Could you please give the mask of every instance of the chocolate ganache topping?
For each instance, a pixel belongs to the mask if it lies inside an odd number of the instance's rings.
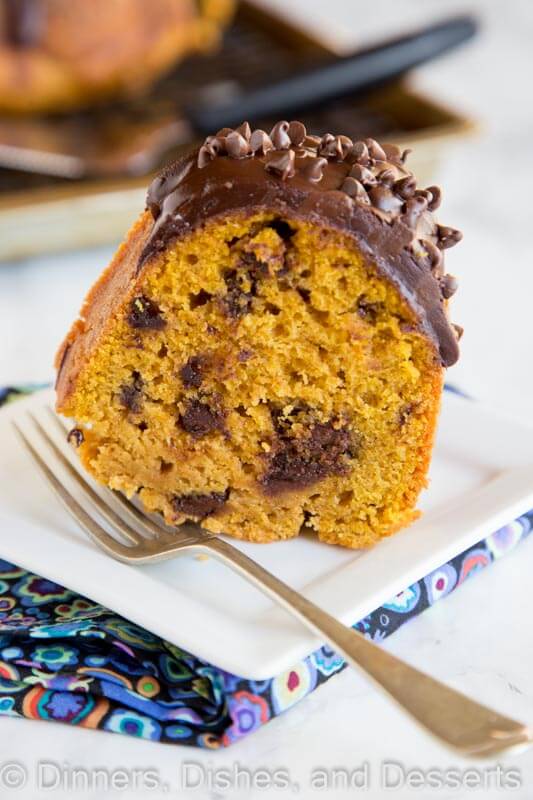
[[[372,139],[354,142],[347,136],[327,134],[321,137],[309,135],[301,122],[280,121],[270,131],[253,130],[245,123],[235,129],[226,128],[207,138],[199,150],[166,168],[152,183],[148,191],[147,206],[154,218],[154,227],[139,264],[165,249],[170,240],[183,235],[213,218],[233,212],[251,214],[263,210],[277,212],[336,229],[355,238],[362,253],[397,287],[418,317],[420,326],[436,346],[443,366],[449,366],[456,362],[461,329],[449,323],[446,313],[446,302],[457,289],[456,279],[444,271],[443,251],[462,239],[460,231],[437,224],[433,214],[440,204],[441,192],[436,186],[418,190],[415,177],[405,166],[407,152],[390,143],[381,145]]]

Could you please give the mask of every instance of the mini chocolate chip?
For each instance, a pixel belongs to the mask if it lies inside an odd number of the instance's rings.
[[[319,152],[322,156],[322,151],[325,149],[334,141],[335,137],[332,133],[325,133],[321,138],[319,146]]]
[[[180,378],[183,384],[186,388],[197,388],[201,386],[203,380],[203,376],[202,372],[205,366],[205,359],[201,356],[191,356],[179,371]]]
[[[402,199],[397,196],[391,189],[389,185],[383,184],[379,184],[369,188],[368,193],[373,206],[377,209],[387,213],[392,213],[396,212],[402,207],[403,203]]]
[[[310,302],[311,296],[311,292],[309,289],[302,287],[296,287],[296,291],[299,295],[305,304],[309,304]]]
[[[427,200],[424,196],[416,195],[406,200],[404,212],[402,215],[403,222],[410,228],[414,230],[415,229],[420,216],[427,208]]]
[[[192,398],[187,401],[185,410],[178,420],[182,428],[194,438],[200,438],[212,432],[224,430],[224,418],[225,416],[221,410],[206,403],[196,398]]]
[[[365,142],[368,148],[368,151],[371,158],[380,161],[386,161],[386,154],[382,147],[378,143],[377,141],[371,138],[366,138]]]
[[[388,161],[392,163],[397,163],[401,162],[401,149],[397,145],[388,143],[383,143],[382,148],[386,155]]]
[[[75,446],[76,448],[80,446],[84,441],[84,435],[82,430],[78,428],[74,428],[67,434],[67,441],[71,444]]]
[[[410,175],[398,180],[394,183],[394,188],[398,195],[403,198],[406,199],[413,196],[416,190],[416,180],[413,175]]]
[[[319,154],[323,156],[341,161],[345,158],[351,150],[353,145],[352,140],[345,136],[334,136],[326,133],[322,140],[319,150]]]
[[[226,314],[232,319],[236,320],[251,312],[253,298],[255,291],[255,283],[251,278],[250,283],[250,290],[243,288],[243,276],[238,270],[228,270],[223,277],[227,288],[227,292],[222,299],[222,306]]]
[[[248,143],[251,137],[251,129],[249,123],[245,120],[239,127],[235,129],[235,132],[240,134]]]
[[[225,151],[225,137],[217,136],[208,136],[204,142],[204,146],[212,155],[214,158],[218,155],[223,155]]]
[[[354,163],[358,163],[364,165],[368,163],[369,158],[368,147],[363,141],[355,142],[348,156],[348,160]]]
[[[347,474],[350,468],[348,460],[357,457],[359,445],[349,430],[344,426],[339,426],[337,420],[331,420],[325,423],[313,423],[303,435],[295,436],[291,434],[290,425],[280,425],[274,416],[273,420],[276,436],[267,460],[267,467],[261,481],[265,491],[270,494],[299,489],[308,486],[329,476]]]
[[[241,363],[245,363],[253,357],[253,351],[245,348],[241,350],[240,350],[237,356],[237,360]]]
[[[349,196],[361,202],[368,204],[369,202],[369,196],[361,183],[353,177],[348,176],[344,180],[341,186],[341,191],[345,192]]]
[[[454,295],[458,288],[458,282],[454,275],[449,274],[445,274],[440,281],[441,292],[444,299],[448,299]]]
[[[432,199],[432,195],[430,191],[426,189],[417,189],[415,192],[415,197],[423,198],[426,202],[428,208],[430,203]]]
[[[291,178],[295,175],[295,155],[293,150],[286,150],[280,154],[272,156],[265,166],[265,170],[270,173],[277,175],[283,180]]]
[[[372,324],[376,323],[379,314],[383,307],[382,303],[378,302],[369,302],[364,295],[359,298],[357,305],[357,311],[359,316],[364,320]]]
[[[203,169],[212,160],[219,155],[222,155],[225,151],[224,144],[225,138],[218,135],[216,136],[208,136],[200,148],[198,153],[197,164],[198,168]]]
[[[289,128],[289,122],[285,121],[280,121],[274,125],[270,133],[270,137],[276,150],[287,150],[291,145],[291,139],[288,132]]]
[[[204,519],[211,515],[223,506],[229,497],[229,488],[224,492],[213,492],[206,494],[202,494],[194,493],[174,496],[172,500],[172,506],[176,514],[180,514],[200,520]]]
[[[159,306],[155,302],[143,295],[141,295],[131,300],[129,311],[126,318],[127,323],[133,328],[138,329],[162,330],[166,326],[166,322],[162,316]]]
[[[321,137],[315,135],[307,134],[302,144],[303,147],[313,150],[313,149],[317,150],[320,145],[321,141]]]
[[[299,146],[303,143],[305,139],[307,134],[305,125],[298,121],[291,121],[289,125],[288,132],[289,137],[291,141],[294,146]]]
[[[229,156],[236,159],[240,159],[246,157],[250,152],[250,146],[245,138],[237,131],[233,131],[225,138],[227,152]]]
[[[328,162],[326,158],[322,157],[316,157],[314,158],[309,158],[307,163],[305,165],[303,171],[304,176],[311,182],[319,182],[322,178],[324,169]]]
[[[438,243],[438,247],[442,250],[451,248],[462,239],[462,233],[458,230],[446,226],[438,225],[437,227]]]
[[[428,208],[430,211],[434,211],[438,209],[441,203],[442,194],[440,188],[437,186],[429,186],[426,191],[430,193],[431,197],[428,203]]]
[[[355,164],[351,169],[349,176],[354,178],[360,182],[364,185],[370,185],[375,183],[376,181],[375,177],[371,170],[359,164]]]
[[[133,413],[137,413],[142,409],[143,391],[144,383],[139,372],[135,371],[132,374],[132,379],[130,383],[121,385],[119,391],[119,401],[122,406]]]
[[[274,148],[273,142],[265,131],[257,128],[251,135],[250,140],[250,146],[253,153],[257,153],[258,152],[264,155]]]
[[[199,148],[198,156],[197,165],[199,169],[203,169],[207,164],[211,162],[214,156],[210,150],[208,150],[204,145]]]
[[[296,231],[289,223],[284,220],[280,218],[275,218],[266,224],[266,227],[268,227],[275,231],[278,235],[284,242],[288,241],[295,235]]]
[[[384,184],[391,187],[394,182],[396,175],[395,171],[392,169],[385,169],[378,173],[377,177],[378,181],[380,181]]]
[[[453,330],[458,341],[462,338],[464,332],[464,328],[458,324],[452,323],[451,326]]]
[[[408,403],[403,405],[400,409],[398,413],[398,424],[400,428],[403,428],[415,409],[415,405],[412,403]]]
[[[191,311],[206,304],[211,300],[213,296],[204,290],[202,288],[198,293],[189,295],[189,304]]]
[[[348,136],[342,135],[336,136],[337,142],[337,148],[339,153],[339,157],[342,161],[347,157],[351,150],[353,146],[353,141]]]

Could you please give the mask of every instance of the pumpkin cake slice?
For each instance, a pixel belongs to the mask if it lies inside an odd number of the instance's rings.
[[[149,187],[147,207],[92,290],[57,356],[57,411],[75,420],[74,440],[84,466],[97,480],[130,496],[137,493],[147,510],[160,512],[171,525],[194,519],[208,530],[258,542],[292,538],[306,525],[323,541],[353,548],[366,547],[413,521],[418,493],[425,487],[446,366],[457,361],[459,328],[448,323],[446,305],[457,284],[443,269],[443,251],[461,239],[458,231],[436,224],[433,214],[441,199],[438,187],[420,190],[405,164],[406,152],[370,139],[353,143],[347,136],[310,136],[300,122],[279,122],[269,134],[244,125],[208,137],[200,149],[164,170]]]

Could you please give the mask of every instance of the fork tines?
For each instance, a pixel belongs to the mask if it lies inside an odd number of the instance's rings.
[[[119,492],[107,489],[95,491],[88,481],[73,465],[68,456],[67,431],[55,413],[47,406],[47,414],[57,433],[61,434],[62,446],[58,444],[56,439],[33,413],[27,412],[28,423],[31,427],[31,436],[16,421],[12,423],[25,448],[65,508],[91,538],[112,557],[128,563],[142,563],[168,557],[170,552],[199,545],[211,536],[202,532],[197,526],[189,525],[174,529],[163,527],[147,516]],[[60,477],[61,473],[66,474],[75,487],[75,492],[70,491]],[[135,526],[130,525],[112,506],[117,504]],[[100,516],[107,523],[108,531],[94,517]],[[81,503],[76,498],[75,494],[79,495]]]

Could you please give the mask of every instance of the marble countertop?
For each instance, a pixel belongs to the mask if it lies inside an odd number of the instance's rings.
[[[529,424],[533,399],[531,308],[533,277],[530,246],[530,196],[533,183],[533,118],[531,107],[533,8],[530,0],[518,0],[505,4],[484,0],[468,0],[467,7],[477,11],[483,23],[482,33],[474,44],[421,70],[414,83],[481,122],[477,137],[451,147],[435,180],[445,187],[440,219],[465,231],[464,242],[448,254],[448,268],[461,279],[454,306],[453,317],[466,328],[460,363],[449,372],[449,379],[480,400],[504,410]],[[471,764],[448,752],[421,733],[359,675],[347,670],[281,717],[229,750],[215,753],[181,749],[43,723],[0,718],[0,782],[4,762],[22,762],[29,771],[28,785],[19,791],[0,789],[1,798],[101,798],[125,793],[75,790],[69,786],[69,769],[155,769],[168,790],[129,790],[127,797],[233,798],[298,796],[296,791],[220,791],[204,780],[201,788],[179,789],[179,773],[185,762],[203,765],[206,775],[215,768],[246,765],[248,769],[286,768],[300,785],[300,796],[353,797],[354,790],[306,791],[310,772],[317,767],[355,769],[368,762],[366,797],[382,798],[381,771],[387,761],[422,770],[475,767],[488,783],[493,762]],[[533,629],[529,620],[530,590],[527,567],[533,555],[533,538],[396,633],[384,646],[466,693],[533,725]],[[88,287],[110,257],[113,247],[0,266],[0,384],[50,381],[53,352]],[[370,5],[352,0],[289,0],[260,0],[264,5],[279,6],[349,49],[362,38],[392,33],[466,7],[464,2],[433,0],[375,0]],[[502,760],[502,767],[520,771],[521,788],[488,788],[482,797],[530,798],[533,781],[533,751]],[[54,762],[63,768],[62,788],[39,792],[34,781],[38,762]],[[410,789],[406,785],[388,793],[395,798],[468,797],[480,789],[463,793],[443,788]]]

